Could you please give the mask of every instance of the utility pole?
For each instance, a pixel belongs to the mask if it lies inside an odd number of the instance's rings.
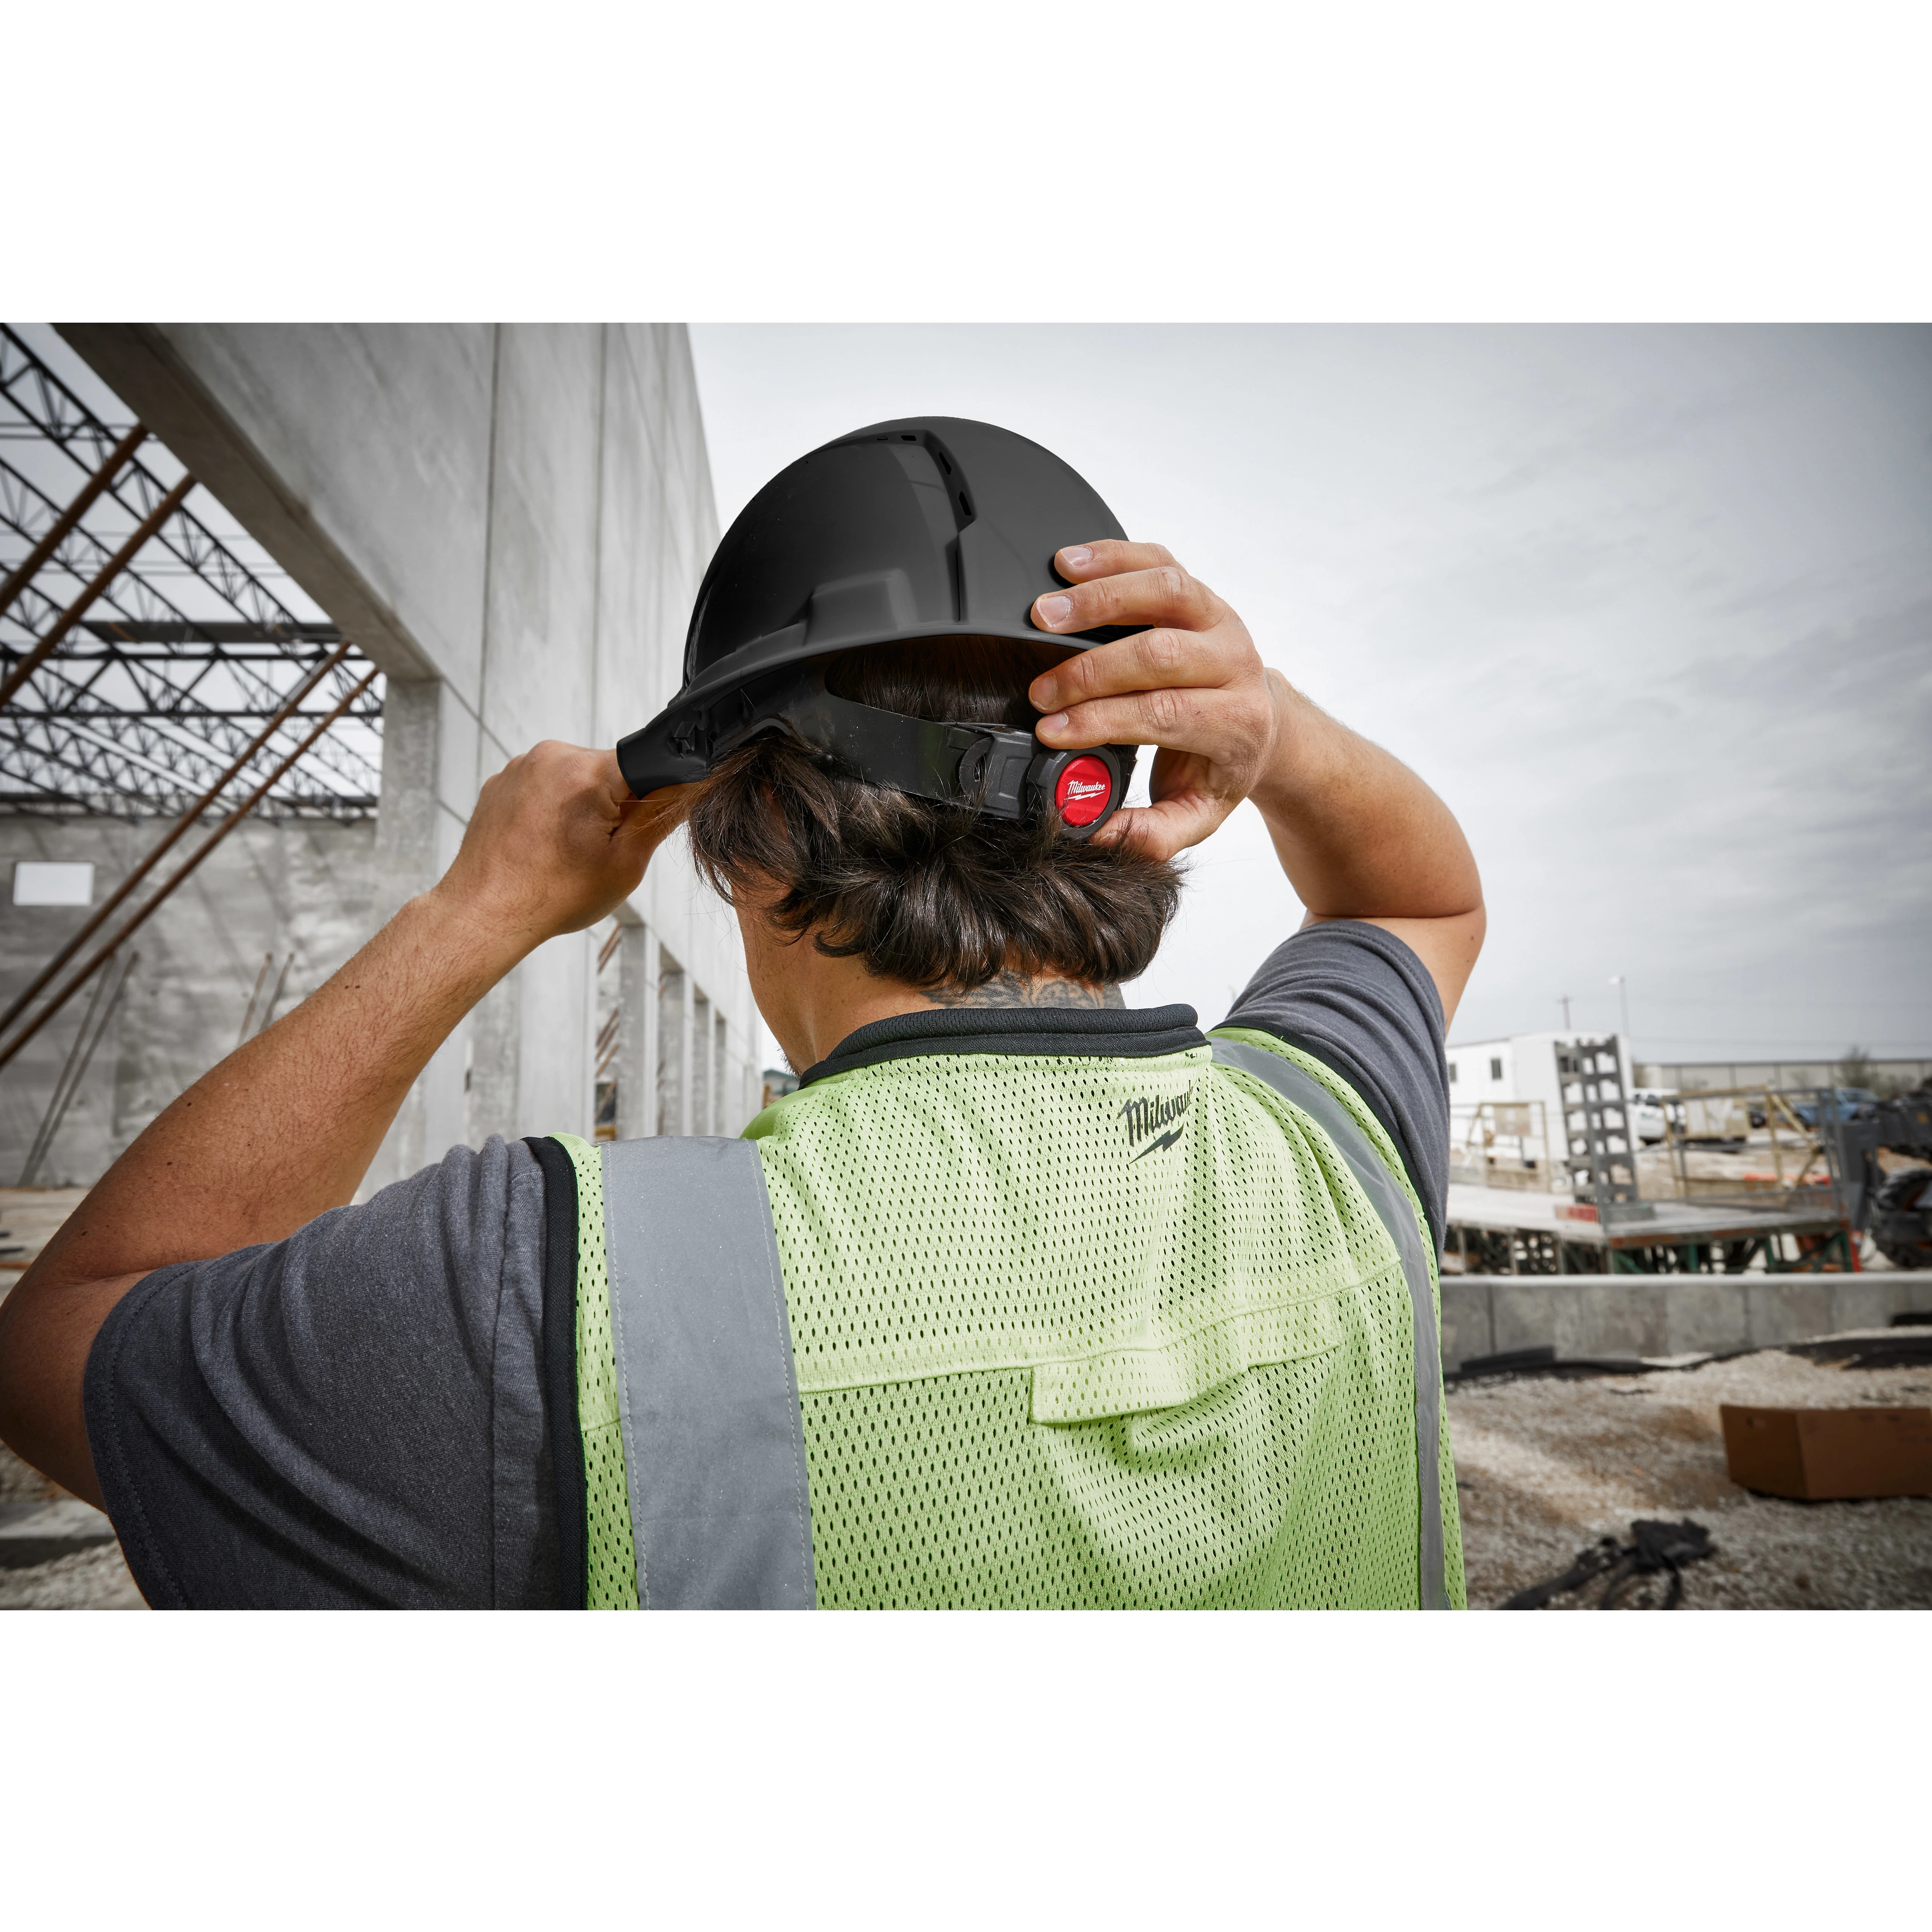
[[[1630,1036],[1627,976],[1620,974],[1610,976],[1610,982],[1617,988],[1619,995],[1622,1028],[1620,1051],[1626,1075],[1626,1085],[1634,1082],[1636,1073],[1634,1047]]]
[[[1571,1030],[1570,1009],[1571,996],[1564,995],[1558,997],[1558,1002],[1562,1008],[1564,1030]]]

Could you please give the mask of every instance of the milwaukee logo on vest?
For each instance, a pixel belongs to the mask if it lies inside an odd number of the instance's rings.
[[[1118,1116],[1126,1121],[1128,1146],[1131,1148],[1151,1136],[1158,1136],[1132,1157],[1136,1160],[1175,1144],[1181,1137],[1186,1123],[1181,1118],[1190,1105],[1192,1089],[1171,1099],[1130,1100],[1124,1105]]]

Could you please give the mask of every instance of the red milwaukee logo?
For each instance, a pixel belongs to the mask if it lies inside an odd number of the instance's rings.
[[[1096,823],[1106,810],[1111,794],[1112,777],[1104,762],[1088,754],[1072,760],[1061,772],[1055,788],[1055,800],[1067,824],[1082,828]]]

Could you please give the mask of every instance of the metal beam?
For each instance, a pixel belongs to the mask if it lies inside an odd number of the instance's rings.
[[[56,323],[56,330],[206,482],[223,506],[358,643],[358,648],[389,674],[411,680],[438,677],[438,664],[415,639],[400,616],[348,557],[310,504],[293,490],[200,376],[165,329],[154,324]]]
[[[351,646],[345,640],[330,659],[318,668],[290,698],[284,713],[278,714],[205,793],[170,832],[159,842],[0,1017],[0,1035],[24,1011],[34,998],[167,853],[215,802],[220,794],[265,745],[273,732],[328,671],[340,662]]]
[[[283,716],[283,733],[256,756],[272,759],[357,678],[361,650],[334,668],[306,704],[287,712],[287,694],[341,639],[334,623],[300,620],[263,578],[196,517],[190,494],[160,526],[152,543],[106,585],[80,625],[61,606],[105,573],[122,537],[97,534],[102,518],[116,506],[131,511],[129,524],[146,524],[169,491],[154,467],[167,457],[136,448],[86,516],[75,521],[43,484],[8,458],[22,436],[89,483],[127,438],[126,424],[106,424],[14,330],[0,324],[0,533],[19,541],[18,556],[39,550],[53,526],[70,524],[0,617],[0,674],[14,686],[0,717],[0,811],[99,812],[130,818],[178,814],[272,716]],[[262,808],[265,813],[346,820],[368,816],[380,788],[380,686],[366,690]],[[69,626],[50,653],[40,649],[66,618]],[[166,430],[143,410],[151,437]]]
[[[0,709],[3,709],[22,683],[46,658],[176,509],[194,484],[194,478],[185,474],[154,508],[56,623],[19,662],[0,685]]]
[[[74,1097],[86,1076],[94,1054],[107,1029],[140,956],[136,952],[122,962],[118,978],[111,969],[95,982],[95,988],[16,1185],[23,1189],[32,1186],[40,1162],[51,1147]]]
[[[380,673],[373,666],[363,678],[259,787],[158,889],[154,896],[125,925],[74,973],[38,1015],[26,1023],[0,1052],[0,1068],[4,1068],[196,868],[248,815],[318,738]]]
[[[146,436],[147,431],[138,422],[130,429],[31,551],[25,561],[0,584],[0,615],[4,615],[17,596],[80,522],[81,518],[102,494]]]

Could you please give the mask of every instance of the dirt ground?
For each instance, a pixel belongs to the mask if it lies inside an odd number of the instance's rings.
[[[1606,1534],[1627,1542],[1634,1519],[1695,1520],[1710,1531],[1718,1555],[1684,1568],[1684,1609],[1932,1609],[1932,1498],[1808,1503],[1752,1495],[1728,1480],[1718,1411],[1720,1402],[1815,1407],[1932,1406],[1932,1370],[1841,1368],[1770,1350],[1685,1371],[1576,1379],[1550,1376],[1492,1378],[1450,1385],[1448,1401],[1457,1468],[1470,1606],[1495,1608],[1516,1591],[1564,1573],[1580,1551]],[[1663,1590],[1648,1586],[1623,1598],[1628,1607],[1654,1606]],[[1597,1591],[1588,1589],[1551,1607],[1592,1607]]]

